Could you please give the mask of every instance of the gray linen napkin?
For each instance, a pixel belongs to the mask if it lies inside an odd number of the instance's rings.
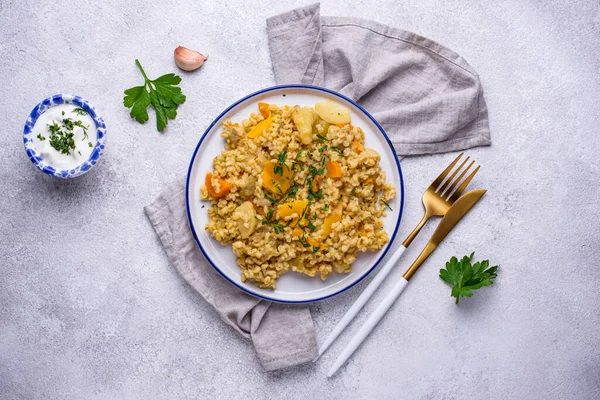
[[[265,370],[269,371],[307,362],[318,356],[313,322],[307,306],[290,306],[268,302],[248,295],[239,290],[224,279],[209,265],[199,250],[190,230],[186,212],[185,185],[175,184],[166,189],[154,202],[144,208],[146,214],[161,241],[167,255],[181,276],[211,305],[224,321],[244,337],[252,340],[259,359]]]
[[[360,18],[332,17],[321,17],[318,3],[267,19],[267,30],[273,70],[277,83],[302,83],[326,87],[337,91],[358,102],[374,116],[386,131],[399,155],[413,155],[448,152],[491,144],[487,110],[479,77],[462,57],[441,45],[419,35]]]
[[[267,27],[272,63],[277,83],[305,83],[323,86],[336,90],[361,103],[379,120],[390,136],[398,154],[402,155],[445,152],[490,144],[487,111],[478,77],[463,59],[449,50],[423,37],[373,22],[354,18],[320,17],[318,3],[267,19]],[[166,189],[145,211],[163,245],[168,257],[183,278],[212,306],[222,319],[244,337],[251,339],[261,363],[267,371],[311,361],[317,354],[314,326],[307,306],[289,306],[267,302],[247,295],[225,281],[206,261],[197,247],[189,228],[186,214],[184,185],[176,184]]]

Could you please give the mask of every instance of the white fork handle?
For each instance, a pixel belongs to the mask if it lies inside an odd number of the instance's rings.
[[[402,244],[399,249],[395,252],[379,272],[373,279],[332,331],[319,349],[319,356],[323,354],[326,350],[357,314],[377,289],[398,261],[406,249]]]
[[[380,305],[374,311],[348,344],[337,359],[332,367],[327,374],[327,377],[331,377],[349,358],[360,345],[385,314],[407,285],[408,281],[402,277],[389,294],[384,299]]]

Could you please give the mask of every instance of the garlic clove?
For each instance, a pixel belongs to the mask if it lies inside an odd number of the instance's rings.
[[[192,71],[200,68],[203,64],[207,57],[200,53],[196,51],[180,46],[175,49],[174,53],[174,57],[175,61],[179,68],[186,71]]]

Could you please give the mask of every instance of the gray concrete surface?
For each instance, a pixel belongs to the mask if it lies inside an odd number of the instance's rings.
[[[472,186],[490,189],[485,199],[430,259],[377,330],[336,377],[326,380],[325,372],[358,324],[354,325],[319,363],[272,373],[262,372],[250,344],[238,338],[174,272],[141,210],[163,187],[184,175],[195,144],[207,123],[224,107],[246,93],[273,84],[263,19],[305,3],[257,0],[242,5],[232,1],[181,2],[71,1],[0,1],[0,172],[0,399],[177,399],[181,398],[388,399],[595,399],[600,398],[600,298],[599,245],[600,7],[597,0],[484,2],[423,0],[365,2],[323,1],[322,14],[361,16],[423,34],[459,52],[480,73],[490,111],[493,145],[468,152],[484,165]],[[40,99],[57,92],[74,92],[94,102],[108,125],[108,150],[100,166],[80,179],[63,183],[36,172],[24,153],[20,135],[27,113]],[[131,121],[122,103],[122,90],[140,82],[133,60],[138,57],[152,76],[176,70],[170,53],[179,44],[207,53],[210,59],[198,73],[183,74],[182,88],[189,98],[164,134]],[[456,306],[436,274],[447,258],[473,251],[501,266],[498,283]],[[421,216],[420,195],[435,173],[453,158],[453,154],[404,159],[402,164],[406,180],[406,209],[400,235],[404,237]],[[312,307],[320,343],[359,293],[361,287]],[[405,262],[415,257],[431,226],[406,255]]]

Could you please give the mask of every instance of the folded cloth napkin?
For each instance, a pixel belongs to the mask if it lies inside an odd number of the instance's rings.
[[[491,144],[487,110],[479,77],[462,57],[441,45],[419,35],[360,18],[334,17],[321,17],[318,3],[267,19],[268,41],[275,78],[278,84],[289,83],[302,83],[326,87],[337,91],[358,102],[374,116],[386,131],[399,155],[415,155],[447,152]]]
[[[376,23],[355,18],[319,17],[319,5],[316,4],[267,19],[267,28],[273,68],[277,83],[293,82],[320,85],[336,90],[359,102],[375,115],[390,136],[398,154],[406,155],[452,151],[490,143],[486,108],[478,77],[462,58],[442,46],[420,36]],[[176,184],[166,189],[145,211],[163,245],[169,259],[184,279],[212,306],[222,319],[244,337],[251,339],[261,363],[266,370],[273,370],[306,362],[316,357],[317,351],[313,321],[307,306],[290,306],[275,304],[249,296],[228,283],[209,265],[197,247],[187,221],[184,184]]]
[[[215,310],[225,322],[246,338],[251,339],[261,363],[265,370],[269,371],[310,361],[317,356],[317,349],[313,322],[308,307],[297,307],[280,304],[274,304],[248,295],[239,290],[222,278],[208,263],[200,252],[189,227],[186,211],[185,184],[175,184],[166,189],[157,199],[145,208],[145,213],[153,226],[162,244],[169,259],[179,273]]]

